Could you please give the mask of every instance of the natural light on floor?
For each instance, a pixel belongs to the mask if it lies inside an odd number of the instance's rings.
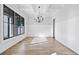
[[[32,42],[30,43],[37,43],[44,42],[48,41],[46,37],[44,35],[40,35],[37,37],[33,38]]]

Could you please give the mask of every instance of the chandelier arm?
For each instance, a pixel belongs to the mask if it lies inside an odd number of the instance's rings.
[[[36,22],[41,23],[44,19],[44,17],[42,16],[40,16],[40,6],[38,6],[38,16],[35,18],[34,19]]]

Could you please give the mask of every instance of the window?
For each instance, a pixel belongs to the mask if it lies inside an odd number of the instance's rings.
[[[25,33],[24,32],[24,18],[21,17],[20,19],[21,23],[20,22],[21,26],[21,34]]]
[[[16,36],[23,34],[24,34],[24,18],[12,10],[6,6],[4,4],[3,13],[4,11],[3,16],[4,14],[3,19],[4,19],[3,22],[4,26],[3,29],[4,33],[3,31],[4,39],[6,39]]]
[[[16,12],[14,15],[15,19],[14,20],[14,36],[17,36],[18,34],[18,28],[20,25],[19,26],[20,21],[19,23],[20,20],[19,16]]]
[[[5,39],[9,37],[9,32],[8,34],[9,30],[9,10],[5,5],[4,7],[4,18],[3,16],[4,22],[4,37]]]
[[[9,37],[13,37],[13,28],[14,22],[13,24],[14,17],[14,13],[11,9],[10,11],[9,18]]]

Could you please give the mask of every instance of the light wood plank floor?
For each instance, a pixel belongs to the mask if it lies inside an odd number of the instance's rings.
[[[50,37],[46,38],[48,40],[46,41],[45,41],[37,43],[30,43],[34,40],[33,39],[32,37],[29,37],[25,39],[12,47],[7,50],[0,55],[50,55],[54,53],[56,53],[58,55],[76,55],[76,53],[71,50],[63,45],[57,41]]]

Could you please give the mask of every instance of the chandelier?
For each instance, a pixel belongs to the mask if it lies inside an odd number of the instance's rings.
[[[34,18],[35,21],[39,23],[41,23],[44,19],[45,18],[41,15],[40,14],[40,6],[38,6],[39,12],[37,16],[37,17]]]

